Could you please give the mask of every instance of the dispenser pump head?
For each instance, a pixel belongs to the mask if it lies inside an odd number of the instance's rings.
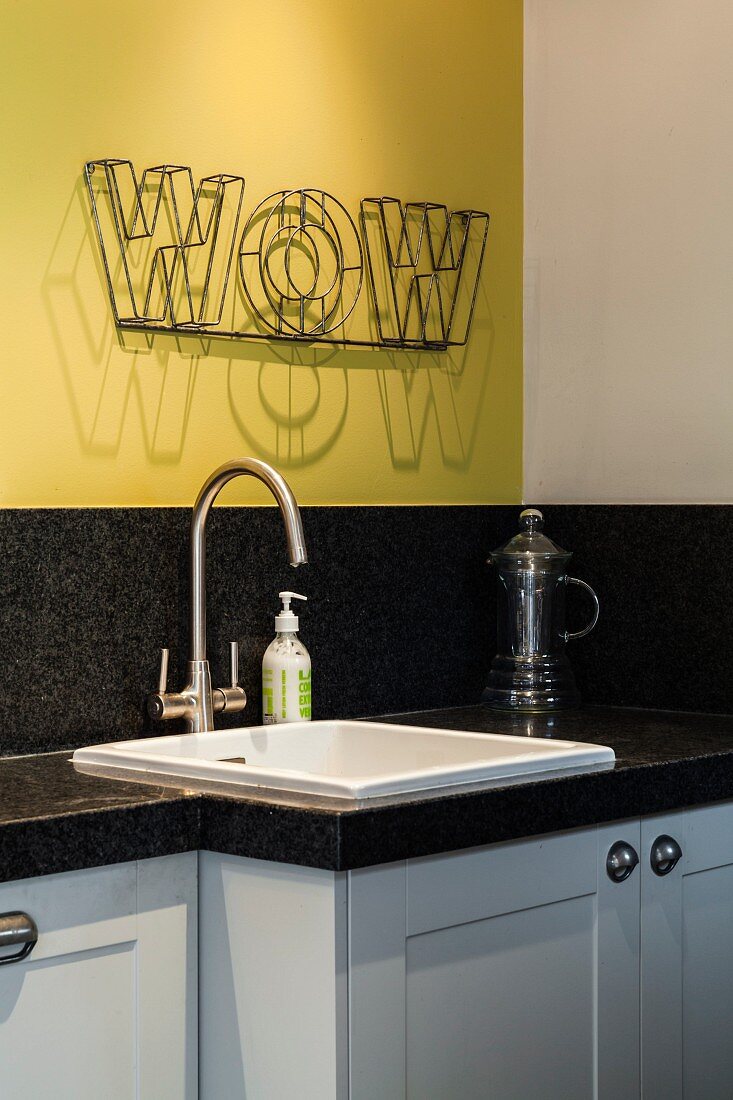
[[[292,591],[280,591],[279,596],[283,605],[280,612],[275,618],[275,624],[276,632],[281,633],[297,632],[299,625],[299,619],[290,609],[291,600],[296,599],[307,601],[307,597]]]

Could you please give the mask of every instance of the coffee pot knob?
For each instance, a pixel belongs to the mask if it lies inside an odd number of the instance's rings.
[[[525,530],[531,532],[543,530],[544,523],[543,514],[537,509],[533,508],[529,508],[523,510],[520,514],[519,519],[521,527]]]

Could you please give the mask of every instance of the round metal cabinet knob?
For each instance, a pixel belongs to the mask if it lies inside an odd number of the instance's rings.
[[[606,868],[609,878],[616,883],[621,883],[629,877],[639,862],[639,857],[633,846],[624,841],[618,841],[609,850],[606,861]]]
[[[663,834],[656,838],[652,845],[650,857],[651,868],[655,874],[661,877],[670,873],[677,864],[682,855],[682,851],[677,841],[669,835]]]

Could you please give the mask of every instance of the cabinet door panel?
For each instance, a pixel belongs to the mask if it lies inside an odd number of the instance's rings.
[[[131,1010],[135,993],[135,948],[132,942],[4,967],[0,971],[0,1069],[3,1100],[24,1100],[29,1097],[63,1100],[128,1100],[135,1095],[135,1035]]]
[[[352,872],[349,877],[350,1100],[523,1100],[534,1096],[549,1100],[630,1100],[639,1094],[639,873],[616,885],[605,874],[607,848],[619,838],[639,846],[639,821]]]
[[[686,875],[683,882],[682,1010],[683,1058],[683,1094],[686,1100],[729,1100],[733,1089],[733,1047],[730,1032],[733,1015],[733,864]]]
[[[443,1100],[457,1094],[464,1100],[485,1100],[486,1096],[522,1100],[541,1094],[544,1100],[592,1097],[594,1061],[594,896],[587,895],[439,930],[407,940],[407,1097],[411,1100]]]
[[[646,819],[642,823],[644,873],[642,887],[642,1010],[643,1100],[731,1100],[733,1076],[733,1050],[730,1043],[730,1021],[733,1016],[733,804],[727,803]],[[672,836],[681,845],[682,859],[668,875],[654,875],[649,860],[652,844],[661,833]]]
[[[194,1100],[197,1093],[196,853],[187,854],[8,883],[0,885],[0,912],[24,910],[38,923],[38,944],[27,959],[0,967],[0,1095],[3,1100],[147,1100]]]

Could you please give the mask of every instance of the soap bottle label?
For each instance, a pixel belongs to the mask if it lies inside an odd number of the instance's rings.
[[[311,720],[312,693],[311,668],[298,667],[293,661],[273,667],[263,666],[262,673],[262,721],[264,725],[285,722]]]
[[[274,724],[278,721],[274,711],[273,670],[270,668],[263,668],[262,675],[262,700],[263,724]]]
[[[311,719],[311,670],[310,667],[306,669],[298,669],[299,715],[302,720]]]

